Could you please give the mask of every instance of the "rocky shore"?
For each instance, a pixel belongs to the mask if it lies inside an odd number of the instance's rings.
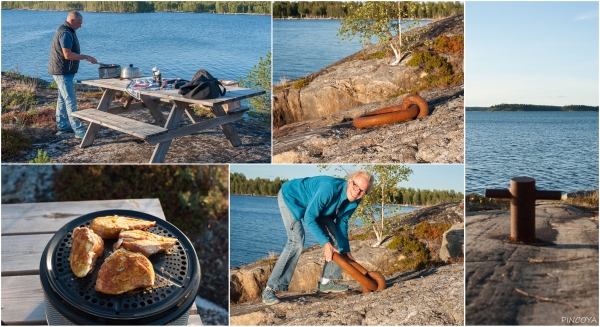
[[[464,163],[464,85],[436,86],[419,92],[429,105],[429,116],[405,123],[399,123],[364,129],[355,129],[352,124],[353,118],[377,109],[400,104],[416,84],[433,73],[427,72],[420,67],[407,65],[414,53],[410,51],[396,67],[388,64],[394,59],[389,57],[378,58],[377,54],[384,53],[385,49],[375,45],[339,61],[303,79],[291,82],[273,91],[273,161],[279,163],[367,162],[440,163]],[[421,34],[420,42],[432,42],[440,36],[450,38],[463,35],[464,16],[458,15],[431,23],[414,31]],[[463,72],[463,52],[449,53],[435,52],[452,66],[454,76],[461,76]]]
[[[478,212],[467,212],[465,224],[468,231],[466,259],[466,325],[598,325],[598,306],[599,302],[598,283],[599,270],[598,261],[598,209],[587,210],[558,201],[536,201],[536,237],[548,243],[544,246],[508,243],[503,240],[510,235],[510,212],[501,210]]]
[[[453,325],[462,325],[464,309],[463,276],[463,202],[454,202],[420,209],[391,218],[388,222],[389,236],[379,247],[370,247],[375,241],[370,235],[369,227],[356,228],[350,232],[352,252],[358,263],[367,269],[385,273],[387,290],[365,294],[361,294],[361,285],[344,272],[343,280],[350,285],[350,291],[340,294],[318,294],[316,288],[324,262],[321,248],[317,245],[304,250],[289,287],[289,292],[277,293],[283,303],[271,306],[262,305],[260,296],[276,260],[264,260],[246,266],[231,268],[230,273],[231,325]],[[410,232],[425,221],[429,227],[438,224],[454,225],[449,232],[437,234],[433,237],[415,238],[431,256],[431,266],[407,270],[398,268],[414,254],[407,253],[403,247],[388,246],[404,235],[417,235]],[[450,250],[451,254],[443,253],[442,249]]]
[[[33,92],[37,104],[28,112],[51,112],[35,121],[24,124],[21,118],[13,117],[15,112],[3,107],[2,123],[3,129],[10,128],[16,129],[31,139],[32,146],[21,152],[19,156],[1,159],[6,163],[27,163],[37,157],[38,148],[46,152],[48,156],[56,163],[124,163],[145,164],[149,162],[155,147],[136,137],[107,128],[101,128],[93,145],[85,148],[80,147],[81,139],[74,138],[74,133],[65,133],[57,135],[57,128],[54,118],[55,105],[57,98],[57,91],[50,88],[46,81],[38,80]],[[165,159],[165,163],[271,163],[271,126],[256,123],[251,118],[233,123],[242,142],[240,146],[232,147],[225,137],[219,126],[173,140]],[[97,107],[99,94],[96,90],[83,87],[77,92],[78,110],[93,108]],[[147,123],[154,123],[154,119],[146,108],[128,110],[121,116]],[[2,80],[2,90],[18,90],[22,85],[19,80],[3,73]],[[159,108],[166,118],[170,112],[170,105],[160,103]],[[122,105],[125,98],[113,98],[113,106]],[[181,124],[191,124],[189,118],[184,114]],[[83,125],[89,125],[84,120]]]

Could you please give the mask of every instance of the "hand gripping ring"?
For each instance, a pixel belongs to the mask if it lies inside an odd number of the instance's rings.
[[[333,261],[336,263],[345,271],[355,279],[362,285],[362,292],[365,293],[382,290],[386,288],[386,282],[384,277],[379,273],[375,271],[368,271],[363,267],[355,261],[351,259],[346,255],[341,255],[337,253],[333,253]]]
[[[415,119],[422,118],[428,115],[429,112],[427,102],[421,97],[417,95],[410,95],[403,100],[403,102],[399,105],[380,109],[355,118],[353,123],[356,128],[363,128],[386,124],[409,121]]]

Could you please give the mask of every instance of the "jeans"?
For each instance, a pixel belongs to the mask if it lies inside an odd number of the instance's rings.
[[[66,131],[72,129],[77,133],[85,133],[87,128],[76,118],[72,116],[72,113],[77,111],[77,101],[75,89],[73,83],[74,75],[52,75],[58,87],[58,96],[56,108],[56,120],[59,131]]]
[[[301,221],[296,221],[284,201],[282,195],[281,191],[279,191],[278,198],[278,203],[288,238],[286,245],[277,261],[267,282],[267,286],[274,290],[287,291],[299,259],[302,252],[305,238],[305,232]],[[337,249],[337,244],[334,234],[335,221],[327,217],[318,217],[317,223],[328,237],[333,246]],[[333,262],[326,262],[323,269],[322,277],[330,279],[342,279],[342,270],[337,264]]]

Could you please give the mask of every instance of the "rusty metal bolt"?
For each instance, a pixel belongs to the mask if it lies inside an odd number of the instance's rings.
[[[380,109],[358,117],[354,119],[353,123],[356,128],[363,128],[386,124],[409,121],[415,119],[422,118],[428,115],[429,111],[427,103],[423,98],[417,95],[410,95],[403,100],[403,102],[399,105]]]
[[[536,190],[534,178],[526,177],[513,177],[510,182],[510,189],[486,189],[484,195],[487,198],[505,198],[510,199],[511,231],[509,241],[521,243],[537,243],[538,241],[535,236],[535,200],[541,199],[554,200],[561,200],[561,191],[542,191]]]
[[[337,253],[333,253],[333,261],[338,264],[341,268],[349,274],[355,279],[362,285],[362,292],[366,293],[378,290],[382,290],[386,288],[386,282],[384,277],[380,273],[373,271],[368,271],[363,267],[355,261],[351,259],[346,255],[341,255]]]

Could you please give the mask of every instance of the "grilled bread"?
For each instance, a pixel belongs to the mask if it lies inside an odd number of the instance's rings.
[[[155,279],[155,274],[152,264],[144,255],[123,249],[119,249],[111,254],[104,262],[99,270],[95,288],[96,291],[106,294],[115,295],[140,288],[144,288],[153,286]]]
[[[76,227],[73,232],[71,250],[69,257],[69,260],[71,269],[76,276],[81,278],[86,276],[90,272],[92,271],[96,263],[97,259],[103,255],[104,247],[104,242],[102,238],[95,234],[92,230],[85,227]]]
[[[157,222],[124,217],[116,216],[111,216],[99,217],[92,220],[90,227],[94,232],[104,239],[111,239],[118,238],[120,232],[124,230],[133,230],[146,229],[155,226]]]
[[[177,241],[177,239],[160,236],[149,232],[138,230],[133,230],[129,231],[121,231],[119,235],[119,240],[115,242],[114,251],[121,247],[131,251],[141,253],[147,257],[158,252],[165,251],[173,246]]]

